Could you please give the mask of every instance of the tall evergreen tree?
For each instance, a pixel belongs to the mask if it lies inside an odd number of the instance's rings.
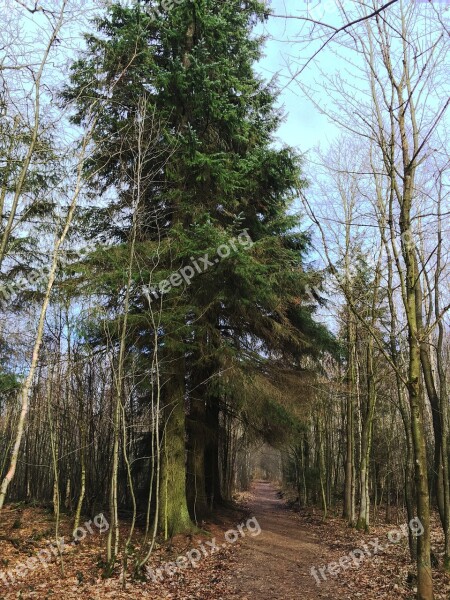
[[[208,268],[180,286],[169,288],[152,306],[162,306],[159,337],[163,359],[165,420],[165,443],[171,463],[163,468],[171,494],[161,502],[165,527],[171,534],[188,526],[188,514],[198,521],[219,497],[217,439],[222,391],[216,382],[223,369],[265,371],[263,357],[276,359],[291,368],[300,368],[302,355],[315,353],[328,343],[327,333],[312,320],[313,307],[304,302],[306,286],[317,283],[317,275],[303,266],[308,241],[291,209],[298,187],[303,185],[300,175],[300,157],[290,148],[275,148],[274,135],[282,117],[275,107],[276,89],[256,75],[253,68],[261,53],[262,39],[253,35],[253,27],[265,18],[266,6],[255,0],[195,0],[178,4],[155,20],[147,4],[137,3],[130,9],[114,4],[106,17],[97,21],[98,35],[87,37],[87,52],[73,66],[72,85],[64,93],[68,100],[76,99],[75,123],[82,124],[92,114],[92,101],[101,97],[102,110],[97,116],[94,152],[90,168],[96,170],[95,186],[100,193],[116,189],[117,196],[106,208],[87,211],[86,218],[116,241],[118,249],[98,261],[94,255],[86,266],[101,292],[113,299],[125,282],[119,257],[126,256],[131,202],[130,186],[134,165],[132,130],[138,105],[145,99],[150,137],[158,120],[159,149],[146,163],[146,183],[139,220],[138,258],[139,270],[135,268],[128,344],[140,348],[147,355],[155,350],[148,324],[148,301],[139,284],[152,280],[152,286],[208,255]],[[185,481],[185,427],[187,431],[187,493]],[[230,256],[219,260],[218,248]],[[111,97],[104,93],[114,83]],[[236,242],[239,235],[247,244]]]

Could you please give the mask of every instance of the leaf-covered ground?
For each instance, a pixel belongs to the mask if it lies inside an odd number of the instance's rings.
[[[289,509],[272,486],[259,482],[248,495],[241,497],[242,511],[223,511],[213,523],[205,524],[202,531],[194,535],[177,537],[169,544],[158,546],[151,559],[153,571],[193,551],[195,568],[189,564],[175,573],[164,571],[158,581],[147,580],[137,581],[127,577],[124,585],[120,565],[111,578],[103,579],[106,535],[91,523],[92,532],[77,544],[71,543],[70,520],[63,516],[60,535],[65,536],[66,544],[63,555],[64,577],[61,568],[61,561],[50,552],[51,561],[35,561],[32,570],[15,572],[19,565],[47,550],[54,541],[54,525],[52,512],[25,506],[8,506],[0,514],[0,599],[51,599],[62,596],[66,600],[102,600],[106,598],[164,600],[249,600],[301,598],[305,600],[378,599],[414,599],[414,568],[409,561],[406,536],[401,534],[402,520],[390,525],[378,524],[366,535],[347,527],[341,519],[331,514],[324,523],[319,512],[313,510],[296,512]],[[326,580],[318,585],[311,572],[312,567],[323,568],[358,549],[366,556],[357,567],[351,559],[347,568],[339,570],[332,575],[326,570]],[[249,517],[257,517],[262,534],[241,536],[234,544],[224,538],[225,532],[245,523]],[[450,596],[450,579],[440,568],[435,567],[436,600],[447,600]],[[438,560],[442,542],[437,521],[434,528],[433,548]],[[395,544],[387,537],[391,531],[400,532]],[[127,530],[124,526],[121,539],[126,539]]]
[[[63,516],[60,535],[65,535],[66,545],[63,555],[64,577],[61,568],[61,561],[51,552],[52,557],[49,562],[37,560],[34,568],[21,576],[14,571],[17,567],[40,552],[47,550],[54,541],[54,526],[52,513],[41,509],[21,507],[6,507],[0,515],[0,553],[1,567],[4,579],[0,579],[0,599],[51,599],[59,597],[65,600],[98,600],[107,598],[122,599],[169,599],[178,600],[216,598],[228,598],[231,593],[229,581],[239,548],[239,541],[233,544],[224,542],[224,533],[241,522],[242,513],[225,513],[214,523],[205,525],[205,531],[191,536],[179,536],[169,544],[157,547],[151,559],[151,565],[154,571],[180,556],[185,556],[190,551],[203,547],[208,556],[198,559],[198,554],[194,555],[195,568],[188,563],[188,567],[171,576],[165,570],[155,583],[149,575],[145,581],[135,581],[128,576],[124,586],[120,566],[111,578],[103,579],[106,539],[106,533],[100,534],[98,528],[92,525],[93,532],[77,544],[71,543],[70,521]],[[211,554],[212,547],[206,544],[216,537],[218,549]],[[122,532],[122,540],[126,539],[127,531],[126,526]],[[11,574],[15,581],[11,582]]]
[[[347,569],[341,569],[332,577],[326,572],[327,578],[335,581],[340,598],[372,600],[390,600],[395,599],[412,600],[416,598],[416,587],[415,566],[410,560],[406,530],[407,525],[406,516],[399,513],[393,522],[388,524],[378,522],[371,527],[370,533],[363,533],[347,526],[339,516],[330,515],[324,523],[321,511],[313,510],[301,510],[297,513],[304,529],[310,531],[315,539],[327,546],[334,557],[332,562],[338,562],[343,556],[350,556]],[[443,558],[443,535],[437,516],[433,517],[432,550],[436,561],[433,571],[435,596],[435,600],[450,600],[450,577],[442,570]],[[362,558],[359,565],[355,565],[351,553],[360,549]],[[319,561],[317,567],[324,567],[327,562]]]

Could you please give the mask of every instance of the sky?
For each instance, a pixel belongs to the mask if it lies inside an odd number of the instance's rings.
[[[267,0],[273,13],[263,25],[259,25],[255,33],[267,37],[263,59],[254,67],[266,81],[277,76],[277,85],[280,90],[279,104],[285,113],[285,120],[278,132],[279,144],[288,144],[314,161],[313,151],[319,144],[323,152],[341,131],[306,97],[301,86],[317,88],[315,101],[322,109],[330,100],[330,93],[325,89],[320,90],[323,76],[340,71],[349,83],[356,75],[350,71],[347,78],[345,67],[333,51],[334,44],[330,44],[296,77],[292,77],[314,54],[321,42],[309,39],[307,33],[310,24],[298,19],[284,19],[284,15],[308,17],[337,27],[343,23],[338,6],[343,6],[346,13],[345,21],[350,20],[352,12],[361,0],[283,0]],[[92,15],[92,8],[100,0],[68,0],[76,18],[61,37],[63,41],[58,47],[58,55],[62,54],[66,68],[60,69],[60,77],[67,77],[67,69],[78,48],[83,46],[81,33],[84,27],[80,20],[79,6],[84,6],[83,18],[87,21]],[[26,51],[31,56],[39,56],[38,50],[45,41],[45,36],[39,36],[39,26],[45,31],[42,14],[30,16],[21,24],[24,35],[21,52]],[[0,0],[0,7],[4,7],[4,21],[8,24],[8,18],[18,7],[16,0]],[[303,173],[310,180],[317,168],[306,159]],[[5,27],[0,39],[16,32],[12,28]],[[313,195],[320,205],[322,199],[316,189]],[[62,0],[44,0],[49,4],[59,5]],[[22,56],[13,54],[7,59],[13,62]],[[292,210],[302,210],[298,201]],[[431,10],[431,5],[422,5],[424,11]],[[316,260],[320,257],[313,252],[311,259]],[[59,82],[56,78],[52,82],[57,89]],[[64,132],[66,136],[71,129],[65,127]],[[29,27],[33,20],[35,27]],[[133,0],[120,0],[127,3]],[[26,0],[31,6],[32,0]],[[307,227],[309,222],[305,219]]]
[[[317,170],[314,151],[320,144],[321,151],[326,151],[329,145],[342,131],[327,118],[307,97],[301,88],[310,87],[317,90],[314,100],[321,108],[334,103],[331,95],[323,86],[323,75],[340,73],[352,93],[354,100],[358,98],[358,90],[366,88],[367,82],[358,81],[359,72],[335,55],[333,42],[319,53],[297,77],[292,77],[314,54],[319,46],[317,41],[305,42],[307,32],[310,25],[298,19],[283,19],[270,16],[265,26],[258,28],[257,32],[268,35],[264,57],[256,67],[258,72],[266,79],[278,75],[278,84],[281,89],[280,103],[287,117],[278,133],[280,142],[290,145],[306,155],[303,173],[310,182]],[[347,14],[345,22],[353,20],[351,14],[358,2],[353,0],[281,0],[269,0],[273,14],[307,17],[338,27],[344,24],[338,6],[339,2]],[[420,9],[423,20],[417,25],[425,32],[431,26],[427,15],[435,17],[434,9],[438,6],[447,20],[450,10],[450,0],[433,0],[435,5],[421,4]],[[325,262],[319,249],[321,242],[317,233],[313,238],[314,249],[309,258],[321,265]],[[307,193],[319,207],[323,200],[319,187],[312,184]],[[431,114],[435,113],[442,100],[430,95],[425,100]],[[343,57],[358,61],[353,50],[346,49],[340,44],[339,51]],[[317,214],[321,215],[323,210],[326,219],[329,215],[329,205],[325,202]],[[319,317],[330,325],[328,311],[321,311]],[[351,38],[345,33],[340,35],[340,41]],[[298,202],[293,208],[303,210]],[[397,7],[391,7],[386,11],[394,11]],[[405,0],[412,3],[419,0]],[[305,224],[311,224],[306,218]]]
[[[338,128],[327,119],[303,94],[299,85],[320,87],[321,72],[328,74],[343,68],[334,52],[332,43],[320,52],[317,56],[302,72],[300,76],[292,80],[292,75],[312,57],[321,43],[313,40],[304,43],[310,24],[297,19],[284,19],[271,16],[265,25],[258,27],[257,32],[268,36],[265,48],[265,55],[256,68],[263,77],[269,78],[276,74],[281,92],[280,103],[286,114],[286,121],[281,127],[279,133],[280,140],[297,148],[304,153],[319,145],[323,151],[339,133]],[[274,15],[288,15],[296,17],[307,17],[337,27],[341,26],[355,17],[355,9],[362,0],[266,0]],[[427,0],[405,0],[409,2],[421,2],[425,27],[426,15],[434,15],[435,10],[443,11],[443,17],[446,21],[450,12],[450,0],[432,0],[433,4],[429,4]],[[322,90],[314,99],[319,103],[325,105],[327,101],[326,93]],[[346,34],[341,34],[340,39],[350,38]],[[343,16],[339,6],[347,15]],[[351,71],[348,77],[353,78]],[[368,0],[367,6],[373,2]],[[388,11],[396,9],[392,6]]]
[[[308,56],[310,49],[302,47],[295,39],[302,25],[299,20],[286,20],[282,18],[271,17],[264,25],[259,25],[255,33],[267,36],[264,57],[255,69],[267,80],[278,74],[278,86],[282,88],[280,103],[286,115],[286,121],[279,130],[280,142],[296,147],[302,152],[306,152],[318,143],[325,144],[336,135],[336,131],[319,112],[302,94],[296,82],[291,80],[290,70],[294,61]],[[273,12],[277,15],[287,14],[309,16],[333,23],[339,19],[337,8],[337,0],[267,0]],[[73,49],[84,45],[81,36],[83,25],[79,22],[64,29],[63,37],[65,41],[69,32],[68,54],[73,54]],[[111,0],[69,0],[68,5],[80,18],[79,5],[84,6],[86,20],[95,14],[94,6],[102,1],[105,5]],[[30,38],[36,44],[34,27],[46,26],[41,14],[30,15],[22,12],[25,17],[21,27],[29,32]],[[313,82],[317,73],[312,62],[301,76],[303,83]],[[0,0],[0,8],[4,8],[4,15],[10,9],[18,9],[15,0]],[[329,67],[334,69],[333,59],[324,51],[319,58],[322,67],[326,68],[329,60]],[[47,0],[42,4],[60,6],[60,0]],[[132,0],[119,0],[124,3],[132,3]],[[341,0],[351,3],[355,0]],[[34,3],[29,0],[29,6]],[[311,43],[311,49],[316,47]]]
[[[292,73],[313,54],[317,46],[313,42],[308,49],[300,43],[298,38],[302,25],[301,21],[270,17],[264,27],[258,27],[257,32],[268,36],[265,48],[265,56],[255,68],[264,77],[269,79],[274,75],[278,75],[278,84],[281,89],[280,104],[284,109],[286,120],[279,129],[280,140],[287,144],[295,147],[303,153],[313,148],[320,143],[323,148],[337,135],[337,130],[311,103],[303,94],[296,81],[292,79]],[[312,3],[305,0],[271,0],[270,4],[273,14],[278,15],[309,16],[334,24],[339,21],[336,0],[319,0]],[[301,74],[301,81],[306,84],[316,82],[317,74],[313,61]],[[336,66],[335,57],[324,51],[318,57],[322,68],[334,70]]]
[[[342,25],[344,21],[339,9],[341,5],[347,13],[345,20],[350,20],[354,7],[359,3],[354,0],[266,0],[274,16],[270,16],[266,23],[257,27],[256,33],[267,36],[264,56],[255,69],[267,80],[277,75],[278,87],[282,90],[279,103],[283,108],[287,119],[279,129],[279,142],[293,146],[302,152],[307,152],[319,144],[324,149],[338,134],[338,130],[302,93],[299,82],[304,85],[313,85],[320,82],[320,71],[332,72],[340,68],[338,60],[331,50],[332,45],[320,52],[315,60],[306,67],[298,78],[292,80],[292,74],[310,58],[318,47],[314,39],[305,45],[301,40],[310,25],[297,19],[283,19],[283,15],[311,18],[335,26]],[[101,3],[108,4],[111,0],[69,0],[68,6],[85,7],[85,19],[89,18],[93,5]],[[71,47],[82,47],[80,24],[71,30]],[[0,6],[6,9],[16,6],[15,0],[0,0]],[[316,98],[319,103],[326,102],[325,92],[320,92]],[[59,4],[59,0],[46,0],[46,4]],[[23,25],[27,28],[33,18],[28,15],[28,22]],[[123,3],[129,4],[134,0],[119,0]],[[75,43],[78,36],[80,43]]]

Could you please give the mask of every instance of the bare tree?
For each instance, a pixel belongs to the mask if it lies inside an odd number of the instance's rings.
[[[425,534],[418,540],[418,599],[428,600],[433,597],[430,555],[430,506],[426,452],[425,421],[425,400],[422,377],[427,381],[428,375],[426,340],[427,332],[436,326],[447,308],[443,308],[435,320],[427,326],[423,321],[425,302],[421,281],[421,270],[417,256],[419,237],[415,223],[422,207],[419,201],[418,181],[423,163],[434,144],[438,144],[440,152],[445,150],[441,144],[439,134],[449,102],[441,75],[448,56],[446,37],[434,14],[425,14],[419,5],[412,4],[406,7],[398,5],[387,13],[362,22],[345,46],[338,49],[337,54],[343,62],[350,65],[356,78],[347,81],[339,74],[328,78],[326,86],[330,102],[335,101],[334,106],[320,107],[333,121],[352,134],[370,143],[375,158],[370,168],[360,169],[359,176],[381,174],[388,205],[386,228],[401,290],[405,322],[408,330],[408,365],[406,382],[409,398],[416,481],[416,498],[418,514],[425,527]],[[432,386],[427,384],[428,397],[434,405]],[[435,421],[435,437],[440,445],[440,431]],[[300,83],[303,91],[312,99],[312,92]],[[424,37],[422,29],[423,19],[429,24]],[[361,6],[361,16],[367,15],[370,9]],[[431,101],[431,90],[435,99]]]

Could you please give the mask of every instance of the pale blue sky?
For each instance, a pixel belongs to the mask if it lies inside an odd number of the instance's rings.
[[[336,136],[337,130],[311,103],[302,93],[296,82],[292,80],[291,70],[299,65],[294,62],[299,59],[303,62],[307,57],[312,55],[317,47],[315,43],[311,43],[310,48],[305,48],[298,42],[298,35],[302,25],[301,21],[270,17],[264,27],[258,27],[258,32],[267,34],[269,38],[265,47],[265,56],[257,67],[262,76],[268,79],[278,73],[278,84],[282,90],[280,101],[286,115],[286,122],[280,127],[279,136],[282,141],[297,148],[303,153],[320,143],[323,147]],[[275,15],[285,14],[306,16],[311,5],[315,6],[314,17],[325,20],[334,24],[338,18],[335,0],[317,0],[312,3],[305,0],[271,0],[270,5]],[[318,75],[312,62],[301,74],[302,82],[313,84]],[[318,57],[322,68],[335,70],[335,62],[325,50]]]

